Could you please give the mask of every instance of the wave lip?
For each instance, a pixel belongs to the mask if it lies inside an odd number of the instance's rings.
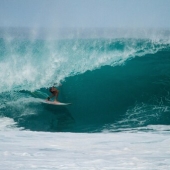
[[[40,88],[44,87],[48,87],[55,83],[59,83],[67,78],[67,77],[85,73],[87,71],[91,71],[107,65],[114,67],[118,65],[123,65],[126,61],[136,57],[142,57],[148,54],[154,54],[159,51],[169,49],[169,44],[163,40],[155,41],[148,39],[134,39],[97,39],[63,40],[54,41],[42,40],[38,40],[34,41],[19,39],[13,39],[7,42],[6,39],[0,39],[0,46],[1,44],[0,53],[0,79],[4,81],[0,85],[1,92],[18,90],[16,91],[25,90],[29,90],[33,91]]]

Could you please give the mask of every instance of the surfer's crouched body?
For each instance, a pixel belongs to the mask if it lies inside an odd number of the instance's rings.
[[[53,94],[47,98],[48,102],[50,99],[51,98],[55,96],[54,102],[57,102],[58,94],[59,94],[59,90],[58,89],[54,87],[50,87],[49,91]]]

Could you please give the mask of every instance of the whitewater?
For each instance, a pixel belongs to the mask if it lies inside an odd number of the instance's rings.
[[[142,170],[147,169],[151,170],[168,169],[170,168],[169,157],[170,153],[169,144],[170,141],[169,136],[169,132],[153,133],[154,132],[147,133],[143,132],[133,133],[122,132],[116,133],[105,133],[91,134],[85,133],[81,134],[71,133],[56,133],[21,131],[23,132],[15,131],[6,131],[0,133],[1,139],[1,161],[0,159],[1,169],[38,169],[86,169],[99,169],[114,170],[121,169]],[[169,127],[165,130],[169,131]]]
[[[134,169],[145,170],[170,169],[169,159],[170,155],[169,139],[170,129],[170,42],[170,31],[166,30],[137,32],[131,31],[115,32],[114,30],[94,31],[85,30],[61,33],[63,37],[52,36],[52,37],[32,34],[32,31],[17,29],[6,30],[0,29],[0,36],[0,125],[0,169],[4,170],[13,169],[104,169]],[[47,105],[39,101],[40,98],[44,100],[50,95],[49,88],[54,85],[59,89],[59,101],[72,103],[72,105],[64,106],[59,106]]]

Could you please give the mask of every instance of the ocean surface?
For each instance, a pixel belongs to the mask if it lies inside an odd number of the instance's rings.
[[[170,166],[169,160],[170,156],[170,68],[170,31],[164,31],[145,34],[140,33],[140,36],[130,34],[126,35],[119,32],[119,36],[108,36],[113,32],[109,29],[109,34],[103,33],[98,36],[94,36],[94,32],[88,35],[81,33],[80,37],[72,36],[53,38],[30,36],[26,36],[24,31],[10,33],[0,30],[0,133],[0,145],[1,165],[0,169],[22,169],[118,169],[131,169],[150,170],[163,169],[167,170]],[[41,103],[39,99],[45,99],[50,95],[49,88],[54,85],[60,90],[58,101],[73,104],[66,106],[57,106]]]

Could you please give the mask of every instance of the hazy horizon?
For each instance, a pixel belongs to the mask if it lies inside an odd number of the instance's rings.
[[[20,27],[37,28],[35,29],[44,28],[54,28],[52,29],[61,28],[123,28],[131,29],[129,28],[140,29],[138,28],[147,29],[170,29],[170,24],[169,20],[170,16],[170,0],[145,0],[141,1],[137,0],[130,0],[126,1],[122,0],[77,0],[72,1],[66,0],[65,1],[61,0],[33,0],[26,1],[20,0],[0,0],[0,27]]]

